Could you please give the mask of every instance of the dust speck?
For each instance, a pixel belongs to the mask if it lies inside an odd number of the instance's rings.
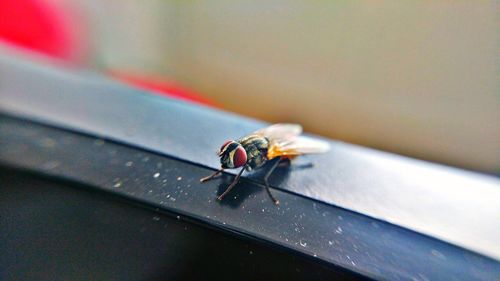
[[[419,273],[418,275],[421,279],[423,281],[429,281],[429,277],[428,279],[424,274]],[[417,278],[416,280],[418,280]]]
[[[440,252],[438,250],[432,249],[431,252],[431,254],[437,258],[444,260],[447,258]]]
[[[94,145],[99,146],[101,146],[105,144],[105,141],[102,139],[97,139],[94,141]]]
[[[43,147],[48,148],[54,147],[56,143],[52,138],[43,138],[41,144]]]
[[[51,170],[57,168],[60,164],[60,162],[58,161],[51,161],[44,163],[42,166],[43,169]]]

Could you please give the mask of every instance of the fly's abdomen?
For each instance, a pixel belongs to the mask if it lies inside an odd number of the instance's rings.
[[[264,137],[256,135],[250,135],[238,141],[242,146],[245,150],[247,154],[247,164],[251,169],[255,169],[259,168],[265,164],[267,160],[267,154],[269,143],[269,141]]]

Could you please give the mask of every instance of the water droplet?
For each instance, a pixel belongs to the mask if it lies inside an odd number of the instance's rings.
[[[133,163],[132,161],[129,161],[125,163],[125,166],[130,167],[134,164]]]
[[[180,215],[176,216],[177,220],[180,220],[182,218],[179,216]]]
[[[262,212],[265,212],[265,209],[263,207]]]
[[[313,257],[317,257],[317,254],[313,254]]]
[[[118,183],[117,181],[114,185],[115,188],[117,188],[121,186],[122,184],[120,181]]]
[[[158,172],[153,175],[154,178],[158,178],[160,176],[160,172],[159,174]]]
[[[253,251],[249,251],[249,254],[252,255],[253,253]]]
[[[154,219],[152,220],[159,221],[160,219],[160,217],[156,216],[152,218]]]
[[[329,246],[330,245],[333,245],[333,242],[332,241],[328,241]]]
[[[299,243],[302,247],[306,247],[307,246],[307,242],[300,240],[299,239]]]
[[[183,180],[181,179],[183,178],[179,176],[178,178],[177,176],[177,181]]]

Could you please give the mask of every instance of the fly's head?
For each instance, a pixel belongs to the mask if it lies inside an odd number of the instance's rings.
[[[245,150],[241,144],[233,140],[229,140],[222,145],[218,154],[220,158],[221,167],[225,169],[231,169],[241,167],[245,165],[247,161],[247,154]]]

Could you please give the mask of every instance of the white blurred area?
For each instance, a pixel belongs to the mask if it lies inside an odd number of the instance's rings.
[[[500,34],[498,1],[213,1],[65,0],[80,9],[88,20],[91,52],[89,65],[101,69],[118,69],[176,81],[219,103],[225,109],[272,122],[298,122],[307,130],[337,139],[424,159],[486,172],[500,173],[500,117],[499,50]]]

